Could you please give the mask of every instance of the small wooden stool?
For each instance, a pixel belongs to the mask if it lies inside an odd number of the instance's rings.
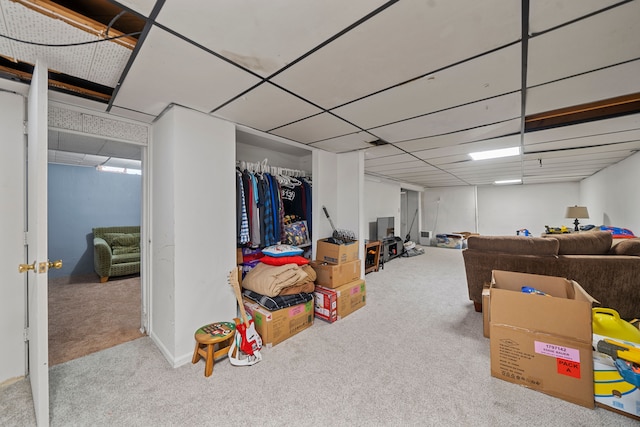
[[[204,326],[198,329],[195,333],[196,344],[192,360],[193,364],[197,363],[201,357],[205,359],[205,377],[209,377],[212,373],[215,359],[227,354],[235,335],[235,323],[231,322],[216,322]],[[215,344],[218,344],[218,350],[214,350]]]

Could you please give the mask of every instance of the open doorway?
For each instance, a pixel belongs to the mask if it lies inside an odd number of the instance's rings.
[[[143,226],[143,156],[144,146],[87,135],[49,129],[48,194],[49,256],[63,259],[63,268],[49,272],[49,365],[53,366],[143,336],[142,271],[111,277],[103,284],[94,268],[93,228],[113,226]],[[138,257],[142,257],[141,245],[137,245]]]
[[[401,221],[401,235],[404,240],[409,241],[417,242],[419,238],[419,193],[416,191],[405,189],[401,189],[401,207],[400,211]]]

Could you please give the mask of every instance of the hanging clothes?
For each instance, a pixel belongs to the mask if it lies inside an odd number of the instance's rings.
[[[253,248],[264,247],[278,244],[284,240],[286,236],[284,224],[286,219],[305,220],[311,221],[311,198],[310,185],[303,180],[267,172],[263,163],[241,170],[237,169],[237,241],[239,246],[248,246]],[[271,168],[271,172],[280,168]]]

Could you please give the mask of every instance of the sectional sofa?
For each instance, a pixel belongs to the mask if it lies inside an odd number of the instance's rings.
[[[606,230],[580,233],[562,234],[552,234],[541,237],[509,236],[469,236],[466,249],[462,250],[466,273],[469,299],[473,301],[476,311],[482,311],[481,293],[484,285],[490,283],[492,269],[564,277],[577,282],[604,307],[611,308],[617,311],[623,319],[632,319],[640,317],[640,238],[625,239],[614,245],[611,234]]]

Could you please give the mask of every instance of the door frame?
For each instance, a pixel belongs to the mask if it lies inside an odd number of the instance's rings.
[[[151,221],[150,203],[151,191],[151,171],[148,152],[151,139],[151,125],[141,122],[77,106],[54,101],[49,101],[49,111],[55,114],[48,116],[48,129],[53,129],[62,133],[68,133],[98,137],[113,141],[140,146],[142,154],[141,166],[142,170],[141,213],[141,239],[140,243],[141,259],[141,268],[140,272],[141,284],[141,314],[140,331],[144,334],[150,334],[151,316],[150,300],[151,295],[150,240],[149,232]],[[86,131],[91,127],[82,122],[93,124],[98,123],[94,128],[95,132]]]

